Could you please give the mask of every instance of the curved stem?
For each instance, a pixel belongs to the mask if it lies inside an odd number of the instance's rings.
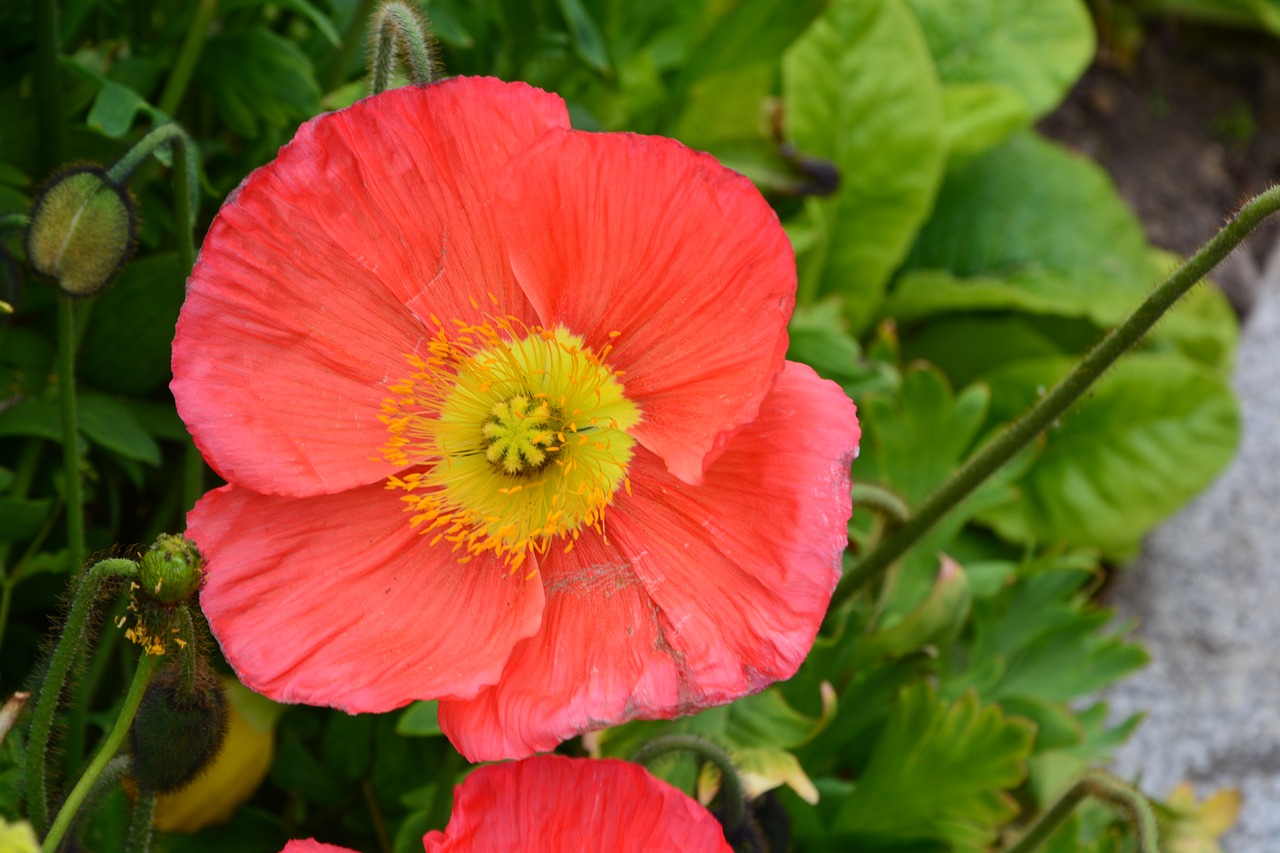
[[[48,820],[47,785],[46,781],[48,741],[56,708],[64,689],[66,678],[86,632],[89,617],[101,583],[110,576],[131,576],[137,573],[137,565],[132,560],[108,559],[95,564],[82,575],[66,621],[56,643],[45,678],[38,693],[27,740],[27,762],[26,795],[28,816],[38,835],[44,833]]]
[[[882,486],[865,482],[853,482],[851,489],[853,505],[871,510],[898,524],[906,521],[910,514],[910,508],[907,502],[898,494]]]
[[[42,853],[55,853],[83,801],[99,776],[123,743],[140,705],[156,663],[160,657],[144,653],[135,672],[134,678],[117,719],[92,761],[63,804],[42,846]]]
[[[694,735],[669,735],[650,742],[635,753],[631,760],[637,764],[648,765],[653,759],[674,751],[689,752],[716,765],[721,774],[726,809],[725,821],[729,830],[734,831],[741,827],[745,817],[745,794],[737,769],[725,752],[705,739]]]
[[[178,108],[204,44],[208,28],[217,7],[217,0],[200,0],[197,5],[192,22],[186,33],[180,49],[157,105],[159,110],[167,115],[172,116]]]
[[[374,61],[371,88],[374,95],[385,92],[395,71],[397,56],[402,50],[408,61],[411,81],[416,85],[427,85],[433,81],[435,64],[432,57],[432,41],[417,14],[404,3],[397,0],[381,7],[375,15],[372,23],[374,35]]]
[[[57,362],[62,434],[68,550],[73,563],[78,566],[85,557],[84,514],[81,478],[75,382],[75,365],[76,335],[73,298],[59,291],[58,296],[58,349]]]
[[[918,507],[914,514],[846,573],[833,596],[832,607],[839,607],[865,585],[880,577],[887,568],[913,546],[934,524],[1071,407],[1117,359],[1142,338],[1175,302],[1198,282],[1252,231],[1262,220],[1280,208],[1280,185],[1252,198],[1226,226],[1155,289],[1131,315],[1096,344],[1064,379],[991,443],[973,456]]]
[[[1157,825],[1151,805],[1142,794],[1110,775],[1100,771],[1089,771],[1080,778],[1042,814],[1021,838],[1007,849],[1004,853],[1030,853],[1041,847],[1060,827],[1085,797],[1092,797],[1122,812],[1134,827],[1140,853],[1158,853],[1158,834]]]

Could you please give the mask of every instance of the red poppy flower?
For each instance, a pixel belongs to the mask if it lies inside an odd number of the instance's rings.
[[[306,123],[275,161],[250,175],[215,218],[190,280],[174,343],[172,388],[181,414],[205,457],[229,484],[205,496],[188,517],[189,532],[208,561],[201,603],[228,659],[245,684],[276,699],[376,712],[438,697],[442,729],[470,760],[528,756],[577,733],[637,717],[668,718],[732,700],[793,674],[810,647],[838,576],[849,506],[848,468],[859,434],[851,401],[805,366],[783,362],[795,287],[794,256],[776,217],[748,180],[670,139],[570,130],[563,101],[526,85],[462,78],[384,93]]]
[[[445,831],[430,831],[423,839],[425,853],[456,853],[460,851],[527,851],[531,853],[623,853],[657,851],[708,853],[731,850],[716,819],[692,798],[648,773],[643,767],[618,760],[573,759],[554,755],[542,755],[520,761],[488,765],[475,770],[455,790],[453,813]],[[353,853],[342,848],[310,840],[289,842],[281,853]]]

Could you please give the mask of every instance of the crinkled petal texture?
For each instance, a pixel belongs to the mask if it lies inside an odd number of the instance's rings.
[[[545,326],[566,325],[598,352],[611,344],[610,364],[622,372],[628,396],[645,415],[633,435],[682,480],[696,484],[732,432],[753,418],[783,362],[787,346],[786,323],[793,309],[796,286],[794,255],[775,214],[749,180],[722,167],[715,159],[668,139],[627,134],[598,134],[555,129],[507,166],[494,211],[517,277]]]
[[[227,657],[245,684],[273,698],[375,713],[438,697],[442,727],[472,760],[528,756],[579,732],[637,717],[672,717],[731,700],[793,673],[809,649],[837,578],[849,509],[848,466],[859,437],[852,404],[836,386],[783,359],[795,289],[794,255],[774,213],[746,179],[670,139],[570,131],[562,100],[522,84],[460,78],[388,92],[307,123],[275,161],[252,174],[218,213],[191,277],[174,344],[172,387],[178,408],[204,455],[229,485],[205,496],[188,517],[188,532],[208,560],[201,603]],[[552,540],[515,574],[487,554],[469,560],[415,528],[387,477],[399,474],[380,451],[391,441],[381,408],[441,327],[451,331],[496,317],[566,329],[603,358],[640,414],[627,489],[616,494],[599,531],[583,526],[572,550]],[[412,459],[419,473],[438,460]]]
[[[574,734],[635,718],[673,718],[752,693],[793,674],[810,649],[838,578],[850,508],[849,465],[860,437],[853,405],[840,389],[801,364],[788,363],[763,404],[759,418],[735,434],[699,486],[689,486],[668,472],[655,455],[639,450],[631,468],[632,495],[620,494],[606,519],[607,538],[585,533],[568,555],[555,549],[540,561],[546,601],[540,632],[517,646],[498,683],[470,700],[441,700],[440,726],[471,761],[527,755],[552,748]]]
[[[539,629],[543,604],[543,586],[511,573],[490,556],[462,565],[444,544],[433,547],[408,524],[396,495],[379,484],[311,498],[268,497],[233,485],[208,493],[188,515],[188,528],[209,566],[200,599],[227,659],[245,685],[279,701],[338,706],[351,713],[383,711],[405,705],[415,697],[466,696],[496,682],[515,644]]]
[[[455,789],[454,808],[446,831],[432,831],[424,837],[425,853],[506,853],[513,850],[534,853],[647,853],[653,851],[708,853],[731,850],[717,821],[706,809],[678,790],[648,774],[642,767],[617,760],[573,759],[549,755],[479,768]]]
[[[387,430],[377,417],[389,383],[406,374],[404,354],[421,350],[429,315],[475,321],[494,309],[530,321],[530,309],[512,274],[493,221],[491,199],[497,174],[513,154],[524,150],[553,126],[568,126],[567,112],[560,98],[524,85],[461,77],[432,86],[400,88],[306,123],[273,162],[252,173],[218,214],[203,245],[178,322],[173,351],[173,391],[179,411],[206,459],[226,480],[259,492],[296,496],[322,494],[384,480],[388,472],[379,455]]]

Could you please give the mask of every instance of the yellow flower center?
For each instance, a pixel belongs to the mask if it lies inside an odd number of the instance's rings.
[[[384,401],[382,418],[390,433],[382,458],[401,469],[422,466],[422,470],[388,477],[388,488],[403,489],[412,524],[433,535],[432,545],[444,539],[469,555],[493,551],[515,570],[531,551],[544,552],[552,539],[565,538],[568,551],[584,525],[601,529],[605,510],[619,487],[630,488],[626,477],[634,440],[627,432],[641,420],[637,406],[626,398],[619,374],[605,363],[608,349],[596,354],[563,328],[526,327],[514,318],[499,318],[477,325],[454,321],[452,330],[432,317],[437,329],[424,355],[407,355],[410,376],[390,386],[393,396]]]

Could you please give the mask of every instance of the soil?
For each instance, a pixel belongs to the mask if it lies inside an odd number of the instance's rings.
[[[1261,32],[1210,27],[1188,21],[1146,21],[1139,47],[1122,51],[1102,33],[1097,59],[1058,110],[1041,121],[1040,131],[1094,158],[1110,173],[1119,190],[1144,223],[1149,239],[1156,245],[1186,256],[1208,239],[1243,201],[1280,180],[1280,40]],[[1261,262],[1280,239],[1280,227],[1272,217],[1215,273],[1215,278],[1242,315],[1254,304]]]

